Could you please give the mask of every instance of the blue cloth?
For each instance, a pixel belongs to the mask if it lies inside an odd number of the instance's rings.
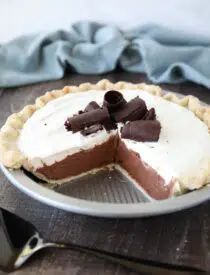
[[[130,31],[122,31],[115,26],[111,25],[102,25],[97,23],[87,22],[80,22],[73,25],[69,32],[60,30],[47,34],[43,34],[23,36],[0,46],[0,87],[12,87],[49,80],[53,80],[62,78],[66,70],[86,74],[99,74],[111,71],[115,69],[117,65],[121,66],[124,70],[134,72],[145,72],[149,78],[155,83],[177,83],[189,80],[210,87],[210,37],[200,37],[195,34],[191,34],[172,30],[154,25],[143,26]]]

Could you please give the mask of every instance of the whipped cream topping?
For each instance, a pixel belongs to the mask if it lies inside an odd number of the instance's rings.
[[[19,138],[18,143],[19,148],[24,155],[28,158],[35,168],[43,166],[43,164],[50,165],[56,161],[60,161],[68,155],[74,154],[82,150],[87,150],[103,143],[108,140],[111,136],[116,134],[116,130],[113,130],[108,133],[106,130],[98,131],[98,132],[84,137],[80,132],[74,133],[65,129],[64,123],[69,116],[70,118],[73,114],[77,114],[79,110],[83,110],[91,100],[91,98],[97,98],[96,102],[101,102],[103,97],[100,93],[94,92],[93,94],[84,92],[85,93],[73,93],[49,102],[45,107],[35,112],[31,118],[26,122]]]
[[[123,139],[127,147],[134,151],[138,152],[142,160],[157,171],[168,183],[173,179],[177,179],[185,185],[194,188],[199,187],[199,182],[203,182],[202,176],[209,171],[210,163],[210,140],[207,126],[196,117],[192,112],[185,108],[174,103],[167,101],[160,97],[153,96],[144,91],[134,90],[120,90],[124,97],[128,101],[138,96],[144,100],[148,109],[155,108],[157,118],[160,122],[161,126],[161,132],[158,142],[138,142],[131,140]],[[64,124],[66,118],[71,116],[81,110],[83,110],[90,101],[95,101],[100,105],[102,104],[104,95],[106,91],[92,91],[68,94],[62,97],[49,102],[45,107],[35,112],[31,118],[26,122],[18,140],[18,146],[21,151],[31,162],[37,168],[44,164],[49,165],[79,151],[93,148],[96,145],[101,144],[110,138],[110,136],[116,134],[116,129],[108,133],[105,130],[99,131],[88,136],[83,136],[80,132],[74,133],[66,131]],[[120,123],[117,128],[120,128]]]

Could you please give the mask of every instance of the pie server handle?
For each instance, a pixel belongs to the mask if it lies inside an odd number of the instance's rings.
[[[34,226],[30,223],[12,213],[0,208],[0,269],[10,271],[21,266],[30,257],[39,250],[48,247],[53,247],[69,249],[98,257],[102,259],[111,261],[138,272],[142,274],[161,275],[173,275],[204,274],[208,274],[205,272],[195,268],[180,266],[178,266],[135,258],[121,255],[87,247],[81,246],[74,244],[61,244],[50,242],[46,242],[40,235]]]
[[[108,252],[96,249],[92,249],[81,246],[76,245],[72,244],[74,245],[66,245],[66,248],[68,248],[95,256],[105,260],[107,260],[125,267],[137,272],[140,272],[140,274],[163,275],[187,275],[192,274],[190,275],[203,274],[208,274],[204,271],[196,268],[180,266],[167,264],[148,260],[138,259],[133,257],[125,256],[118,254]]]
[[[73,244],[62,244],[47,242],[44,241],[38,232],[29,240],[29,244],[31,244],[32,240],[36,238],[36,245],[32,250],[30,246],[26,246],[26,253],[23,252],[22,256],[20,257],[20,261],[16,260],[16,267],[26,261],[26,258],[28,258],[38,250],[47,247],[52,247],[69,249],[80,252],[89,254],[90,255],[95,256],[104,260],[107,260],[125,267],[137,272],[140,272],[140,274],[161,275],[188,275],[207,274],[206,272],[192,267],[177,266],[153,261],[143,260],[131,257],[108,252],[96,249],[86,247]]]

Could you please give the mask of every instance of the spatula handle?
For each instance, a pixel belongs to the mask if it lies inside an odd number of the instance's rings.
[[[205,272],[195,268],[159,263],[154,261],[143,260],[104,251],[100,250],[77,245],[75,244],[57,244],[50,242],[45,242],[33,225],[5,210],[0,209],[0,269],[4,269],[10,267],[10,261],[12,265],[10,269],[19,267],[32,255],[39,250],[46,247],[54,247],[65,248],[85,253],[116,263],[133,270],[142,273],[140,274],[161,275],[187,275],[208,274]]]
[[[207,274],[205,271],[190,267],[182,266],[177,266],[169,264],[164,264],[153,261],[137,259],[135,258],[121,255],[95,249],[85,247],[77,245],[72,244],[64,245],[59,245],[58,243],[57,247],[63,247],[77,251],[84,253],[90,254],[105,260],[108,260],[114,263],[120,264],[122,266],[126,267],[142,274],[159,275],[190,275]]]

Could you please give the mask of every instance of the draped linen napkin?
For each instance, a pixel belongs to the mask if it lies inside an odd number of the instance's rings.
[[[12,87],[45,81],[59,79],[63,77],[66,70],[83,74],[98,74],[113,71],[118,65],[126,71],[146,73],[149,79],[156,83],[178,83],[188,80],[210,87],[210,37],[199,36],[192,32],[178,31],[155,25],[147,25],[127,31],[123,31],[112,25],[103,25],[98,23],[88,22],[78,22],[73,25],[69,31],[60,30],[46,34],[40,34],[24,36],[18,38],[8,43],[0,45],[0,87]]]

